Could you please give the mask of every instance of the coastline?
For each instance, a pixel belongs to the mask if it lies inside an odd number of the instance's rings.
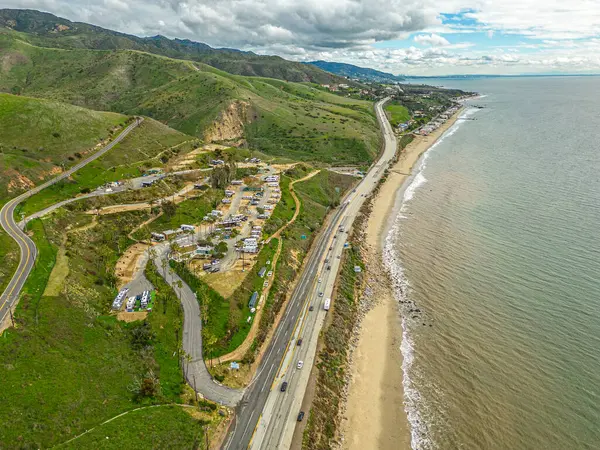
[[[402,341],[401,319],[394,294],[388,279],[388,274],[382,262],[383,245],[404,186],[411,177],[413,168],[423,155],[456,121],[464,109],[462,108],[429,136],[418,136],[401,152],[398,160],[389,171],[387,178],[372,201],[372,207],[366,224],[364,252],[363,257],[367,267],[367,278],[372,292],[367,302],[371,302],[371,307],[362,320],[356,346],[353,350],[350,366],[350,378],[342,421],[341,434],[344,449],[357,450],[394,450],[411,448],[411,433],[404,407],[402,356],[400,349]]]

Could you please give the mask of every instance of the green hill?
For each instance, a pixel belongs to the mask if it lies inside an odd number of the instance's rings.
[[[269,78],[247,77],[229,74],[204,64],[169,58],[132,50],[107,51],[80,49],[67,50],[35,46],[24,41],[22,33],[0,28],[0,57],[3,61],[0,91],[53,99],[93,109],[144,115],[158,120],[179,131],[211,141],[235,141],[245,137],[252,148],[281,157],[334,164],[368,164],[377,152],[379,141],[378,130],[371,103],[330,94],[308,84],[286,82]]]
[[[0,94],[0,200],[19,191],[23,187],[38,184],[56,172],[75,163],[102,142],[120,130],[127,121],[127,117],[120,114],[93,111],[55,101],[4,94]]]
[[[84,23],[74,22],[46,13],[33,10],[9,9],[0,9],[0,26],[27,33],[26,41],[38,46],[71,49],[82,48],[101,50],[137,50],[180,59],[187,59],[205,63],[233,74],[268,77],[300,82],[331,83],[339,81],[338,77],[312,66],[286,60],[277,56],[264,56],[232,49],[213,48],[205,44],[182,39],[169,39],[163,36],[141,37],[121,33]]]

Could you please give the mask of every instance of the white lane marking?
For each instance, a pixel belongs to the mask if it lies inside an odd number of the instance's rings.
[[[252,424],[252,419],[254,415],[256,412],[256,410],[254,410],[251,415],[249,420],[246,426],[242,435],[243,436],[245,436],[247,431],[250,424],[251,422]]]

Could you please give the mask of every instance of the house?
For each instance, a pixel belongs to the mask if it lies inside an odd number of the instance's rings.
[[[162,233],[151,232],[151,238],[153,241],[160,242],[164,241],[166,238],[166,236]]]
[[[264,178],[264,181],[269,182],[275,182],[279,181],[279,176],[277,175],[269,175]]]
[[[262,267],[259,271],[258,273],[259,277],[264,278],[264,277],[266,273],[266,267]]]
[[[135,307],[136,299],[133,295],[132,297],[131,297],[127,300],[126,307],[127,312],[133,312]]]
[[[243,181],[241,180],[232,180],[231,183],[231,185],[242,185],[243,183]]]
[[[224,192],[226,197],[233,197],[231,196],[235,195],[235,191],[229,190],[225,190]]]

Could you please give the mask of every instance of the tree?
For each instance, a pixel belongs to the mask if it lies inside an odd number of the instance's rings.
[[[169,218],[173,217],[176,213],[177,208],[175,204],[171,201],[167,201],[162,202],[161,206],[163,213]]]

